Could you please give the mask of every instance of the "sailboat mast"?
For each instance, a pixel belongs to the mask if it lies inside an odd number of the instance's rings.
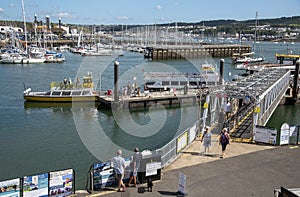
[[[22,10],[23,18],[24,26],[24,30],[25,44],[25,53],[27,54],[28,53],[27,42],[27,33],[26,24],[25,11],[24,0],[22,0]]]
[[[258,12],[256,12],[255,25],[254,39],[253,51],[255,51],[255,47],[257,39],[257,30],[258,20],[257,22],[258,18]]]

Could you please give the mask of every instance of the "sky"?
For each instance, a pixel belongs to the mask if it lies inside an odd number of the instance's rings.
[[[141,24],[155,24],[175,22],[196,22],[208,20],[228,19],[241,20],[255,19],[256,12],[258,12],[258,19],[269,18],[275,18],[295,16],[300,16],[300,0],[210,0],[24,0],[26,21],[33,21],[35,13],[39,21],[41,20],[45,22],[45,17],[49,16],[52,23],[57,23],[59,18],[65,23],[70,24],[93,24],[98,25],[103,24],[107,25],[112,24],[122,24],[126,25]],[[22,9],[22,0],[0,0],[0,20],[23,20]]]

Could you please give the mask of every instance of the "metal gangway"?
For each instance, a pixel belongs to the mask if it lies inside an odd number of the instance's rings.
[[[253,140],[254,133],[254,126],[258,125],[261,126],[265,126],[272,114],[283,98],[290,84],[291,78],[290,70],[286,69],[265,69],[260,71],[238,81],[228,82],[218,88],[210,90],[206,97],[205,103],[203,105],[204,110],[203,110],[200,131],[207,125],[213,126],[213,133],[219,133],[224,126],[229,129],[232,138],[237,141],[244,141],[249,142]]]

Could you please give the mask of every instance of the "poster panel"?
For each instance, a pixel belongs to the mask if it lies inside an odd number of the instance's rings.
[[[178,190],[179,193],[184,194],[185,193],[186,181],[186,175],[182,173],[179,173],[179,177]]]
[[[115,186],[116,181],[115,180],[113,167],[110,161],[105,161],[107,162],[100,162],[93,165],[93,186],[94,190],[98,190],[106,187],[110,187]],[[124,182],[127,182],[129,180],[131,171],[132,171],[131,166],[131,158],[124,158],[125,160],[125,175],[123,179]]]
[[[290,137],[297,137],[297,126],[290,126]]]
[[[20,178],[16,178],[18,179],[14,179],[3,181],[0,182],[0,196],[3,197],[20,197]]]
[[[58,197],[68,196],[73,194],[73,181],[74,175],[73,177],[74,172],[73,169],[69,169],[65,170],[52,172],[50,172],[49,194],[49,196]]]
[[[146,166],[146,175],[144,176],[149,177],[147,176],[157,175],[157,170],[161,169],[161,162],[150,162],[152,163],[147,163]]]
[[[266,143],[276,145],[277,130],[272,128],[261,126],[255,126],[255,141],[258,142]]]
[[[196,125],[196,123],[194,126],[190,128],[189,133],[189,143],[193,142],[193,141],[196,137],[196,131],[197,133]]]
[[[188,131],[184,132],[181,136],[177,138],[177,153],[178,153],[187,146],[188,136],[188,132],[186,132]]]
[[[290,130],[290,128],[288,124],[287,123],[283,123],[285,124],[282,124],[281,128],[280,137],[280,145],[282,145],[289,144]]]
[[[48,195],[48,173],[44,173],[44,174],[35,175],[31,176],[27,176],[23,177],[23,196],[26,197],[47,197]]]
[[[113,169],[111,166],[110,161],[106,162],[101,162],[93,165],[93,186],[94,190],[96,190],[107,187],[110,187],[114,185],[115,179],[114,181]]]

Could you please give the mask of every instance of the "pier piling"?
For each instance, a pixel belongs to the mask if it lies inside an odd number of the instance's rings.
[[[116,61],[114,63],[114,101],[117,102],[119,101],[118,88],[118,71],[119,63],[120,62]]]
[[[224,61],[226,60],[222,59],[220,61],[220,73],[219,84],[222,85],[223,85],[223,81],[224,67]]]
[[[297,99],[298,89],[298,83],[299,67],[300,61],[299,59],[296,63],[295,70],[294,78],[293,93],[293,99]]]

